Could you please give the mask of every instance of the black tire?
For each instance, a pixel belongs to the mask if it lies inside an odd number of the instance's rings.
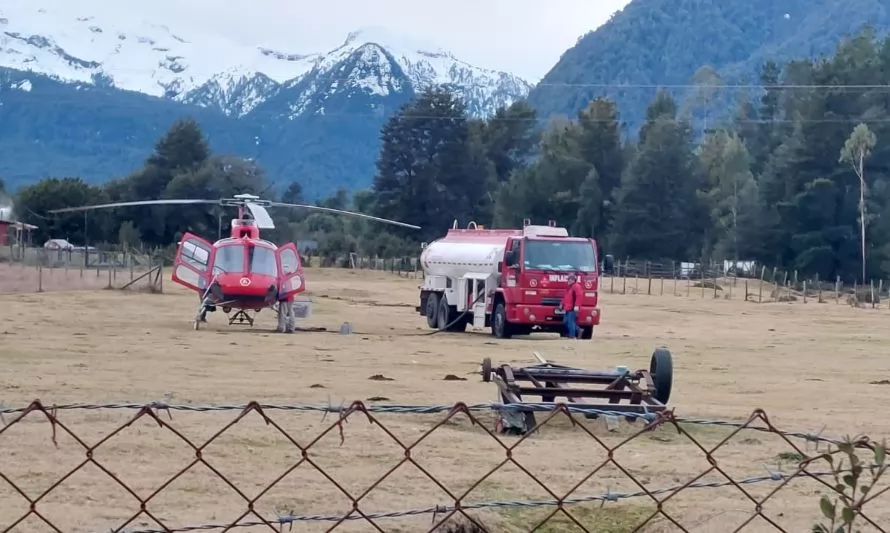
[[[425,307],[425,312],[427,323],[430,328],[435,329],[438,327],[438,317],[439,295],[436,293],[430,293],[427,297]]]
[[[499,302],[496,307],[492,319],[492,333],[496,338],[503,339],[509,339],[513,334],[511,325],[507,320],[505,306],[503,302]]]
[[[481,370],[482,378],[483,382],[491,382],[492,363],[489,357],[484,358],[481,366]]]
[[[448,304],[447,299],[443,297],[439,301],[437,316],[437,329],[444,332],[446,328],[453,319],[451,315],[450,308]]]
[[[589,327],[587,327],[581,328],[581,333],[580,338],[583,340],[589,340],[593,338],[593,326]]]
[[[654,352],[651,358],[649,371],[652,376],[655,387],[654,399],[665,405],[668,403],[672,390],[672,379],[673,369],[671,352],[665,348],[657,348]]]

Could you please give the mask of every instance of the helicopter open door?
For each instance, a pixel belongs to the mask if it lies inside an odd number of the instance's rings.
[[[279,247],[276,252],[279,270],[281,273],[281,286],[280,295],[284,298],[289,298],[306,290],[303,274],[303,269],[297,249],[294,243],[288,243]]]
[[[187,233],[181,239],[174,261],[172,280],[193,290],[200,292],[204,292],[211,282],[214,250],[211,243],[193,234]]]

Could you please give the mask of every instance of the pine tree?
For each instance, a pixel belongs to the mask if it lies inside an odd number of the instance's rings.
[[[698,182],[691,155],[691,131],[687,123],[678,121],[670,111],[677,108],[669,96],[661,94],[646,113],[649,119],[643,127],[646,131],[645,140],[641,142],[637,155],[624,172],[621,185],[616,194],[617,205],[614,226],[614,242],[617,255],[656,259],[663,258],[686,258],[699,249],[701,227],[694,214],[700,211],[696,193]]]
[[[401,108],[384,126],[381,137],[382,146],[373,185],[376,198],[375,215],[417,224],[424,228],[418,233],[399,232],[406,236],[429,240],[438,236],[456,219],[466,222],[475,217],[488,183],[479,157],[474,157],[465,105],[450,92],[442,88],[432,87]]]
[[[710,213],[713,229],[711,233],[709,246],[715,259],[727,259],[742,260],[749,259],[760,251],[757,239],[760,216],[759,191],[750,167],[750,156],[744,144],[738,135],[724,130],[720,130],[705,139],[700,155],[707,181],[707,188],[704,194],[704,199]]]
[[[617,107],[613,101],[603,98],[596,98],[578,115],[578,124],[580,128],[580,147],[582,157],[594,167],[595,173],[586,179],[586,188],[581,191],[585,208],[585,217],[596,217],[587,221],[590,225],[587,231],[596,230],[598,237],[605,237],[609,229],[609,223],[615,215],[613,193],[620,184],[621,178],[625,163],[625,156],[621,136],[621,129]],[[600,205],[595,207],[587,203],[595,196],[599,198]]]

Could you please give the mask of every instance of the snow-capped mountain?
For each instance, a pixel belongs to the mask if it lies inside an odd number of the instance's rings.
[[[103,0],[0,0],[0,174],[12,188],[49,176],[80,176],[96,184],[140,169],[157,139],[179,118],[197,119],[215,152],[253,158],[263,166],[271,180],[281,185],[298,179],[311,199],[344,187],[350,191],[371,184],[380,145],[380,128],[401,106],[429,84],[443,84],[463,99],[471,115],[484,116],[527,95],[530,84],[510,74],[472,66],[436,46],[374,27],[348,33],[339,44],[314,51],[291,49],[278,43],[244,44],[249,40],[209,25],[200,26],[189,18],[166,15],[176,0],[154,0],[150,3]]]
[[[483,116],[528,94],[529,84],[516,76],[470,65],[432,44],[415,42],[375,27],[349,33],[342,45],[328,51],[307,53],[245,45],[221,36],[184,29],[173,30],[167,25],[96,9],[89,11],[78,2],[43,8],[41,0],[3,0],[0,4],[0,67],[46,75],[67,83],[111,87],[219,110],[233,117],[246,116],[271,99],[287,94],[287,103],[278,112],[291,120],[306,113],[322,114],[330,112],[323,102],[344,90],[372,97],[385,97],[393,93],[409,93],[433,84],[446,84],[467,103],[471,115]]]

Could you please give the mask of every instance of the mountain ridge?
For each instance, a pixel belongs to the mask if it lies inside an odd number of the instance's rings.
[[[228,115],[246,116],[268,98],[312,75],[324,75],[354,54],[362,54],[366,61],[385,61],[397,64],[416,90],[435,83],[453,86],[473,112],[483,116],[491,113],[510,98],[523,98],[532,87],[528,82],[510,74],[474,66],[459,59],[439,46],[398,35],[378,27],[366,27],[350,32],[339,46],[324,52],[287,52],[259,45],[240,45],[210,34],[189,35],[171,30],[167,25],[144,21],[107,20],[100,15],[76,16],[68,12],[43,8],[39,3],[12,0],[0,9],[0,66],[47,75],[69,83],[98,83],[190,104],[215,108]],[[373,94],[376,87],[367,88]]]
[[[445,85],[466,102],[469,114],[481,118],[526,96],[531,88],[527,81],[508,73],[473,66],[432,43],[424,43],[375,27],[351,31],[339,45],[324,53],[287,50],[262,44],[248,46],[143,20],[115,19],[112,23],[72,5],[56,11],[42,8],[39,1],[7,0],[0,8],[0,118],[5,126],[0,133],[0,156],[16,161],[0,162],[0,172],[13,187],[48,176],[87,172],[83,177],[95,183],[128,174],[150,153],[161,122],[192,115],[205,129],[213,149],[259,160],[277,183],[300,179],[309,197],[328,194],[341,187],[360,188],[370,185],[379,146],[379,131],[385,120],[420,91],[431,85]],[[67,117],[82,117],[76,123]]]
[[[633,0],[606,23],[580,38],[575,46],[567,50],[529,95],[529,102],[543,115],[563,114],[573,116],[591,100],[600,96],[610,97],[618,103],[623,121],[633,133],[644,120],[645,109],[655,96],[659,86],[692,85],[697,70],[706,65],[714,68],[727,85],[757,85],[760,68],[767,59],[782,65],[791,60],[831,55],[841,40],[857,32],[865,25],[871,25],[881,33],[890,28],[887,0],[754,0],[734,3],[715,0],[663,0],[657,3]],[[737,95],[721,90],[720,112],[726,113]],[[682,90],[674,88],[670,92],[681,102],[693,95],[692,87]]]

